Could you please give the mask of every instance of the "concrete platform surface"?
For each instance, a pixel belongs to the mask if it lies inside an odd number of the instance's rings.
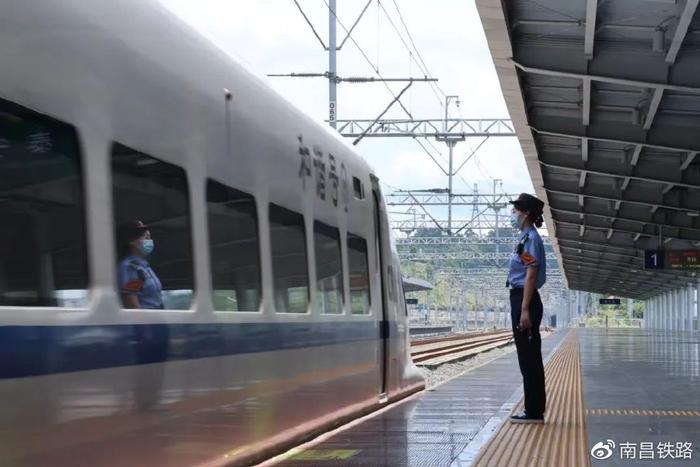
[[[700,465],[700,338],[699,334],[638,329],[582,329],[578,331],[580,348],[588,435],[591,447],[601,442],[600,457],[611,455],[605,459],[591,458],[591,466],[627,466]]]

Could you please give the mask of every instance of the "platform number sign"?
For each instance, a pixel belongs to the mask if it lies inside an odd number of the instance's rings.
[[[665,255],[663,250],[645,250],[644,267],[646,269],[664,269],[665,265]]]
[[[620,305],[622,301],[618,298],[602,298],[600,299],[599,300],[599,304],[602,305]]]

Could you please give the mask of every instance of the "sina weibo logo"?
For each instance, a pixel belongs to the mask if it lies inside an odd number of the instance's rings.
[[[610,458],[614,452],[612,451],[615,447],[615,443],[611,440],[608,439],[606,443],[600,442],[596,443],[591,449],[591,456],[596,459],[600,460],[604,460]]]

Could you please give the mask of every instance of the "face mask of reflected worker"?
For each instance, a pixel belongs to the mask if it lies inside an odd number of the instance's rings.
[[[144,254],[144,255],[148,256],[149,255],[153,252],[154,248],[154,241],[151,239],[144,239],[142,240],[141,241],[141,249]]]

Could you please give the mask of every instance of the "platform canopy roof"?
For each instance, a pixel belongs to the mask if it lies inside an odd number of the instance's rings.
[[[413,277],[403,277],[402,280],[403,284],[404,292],[409,292],[428,291],[433,289],[434,287],[432,284],[422,279]]]
[[[547,202],[545,218],[559,262],[571,289],[643,299],[697,280],[691,271],[644,271],[644,249],[663,247],[667,249],[697,248],[700,243],[700,50],[700,15],[696,14],[700,0],[476,0],[501,85],[538,196]]]

